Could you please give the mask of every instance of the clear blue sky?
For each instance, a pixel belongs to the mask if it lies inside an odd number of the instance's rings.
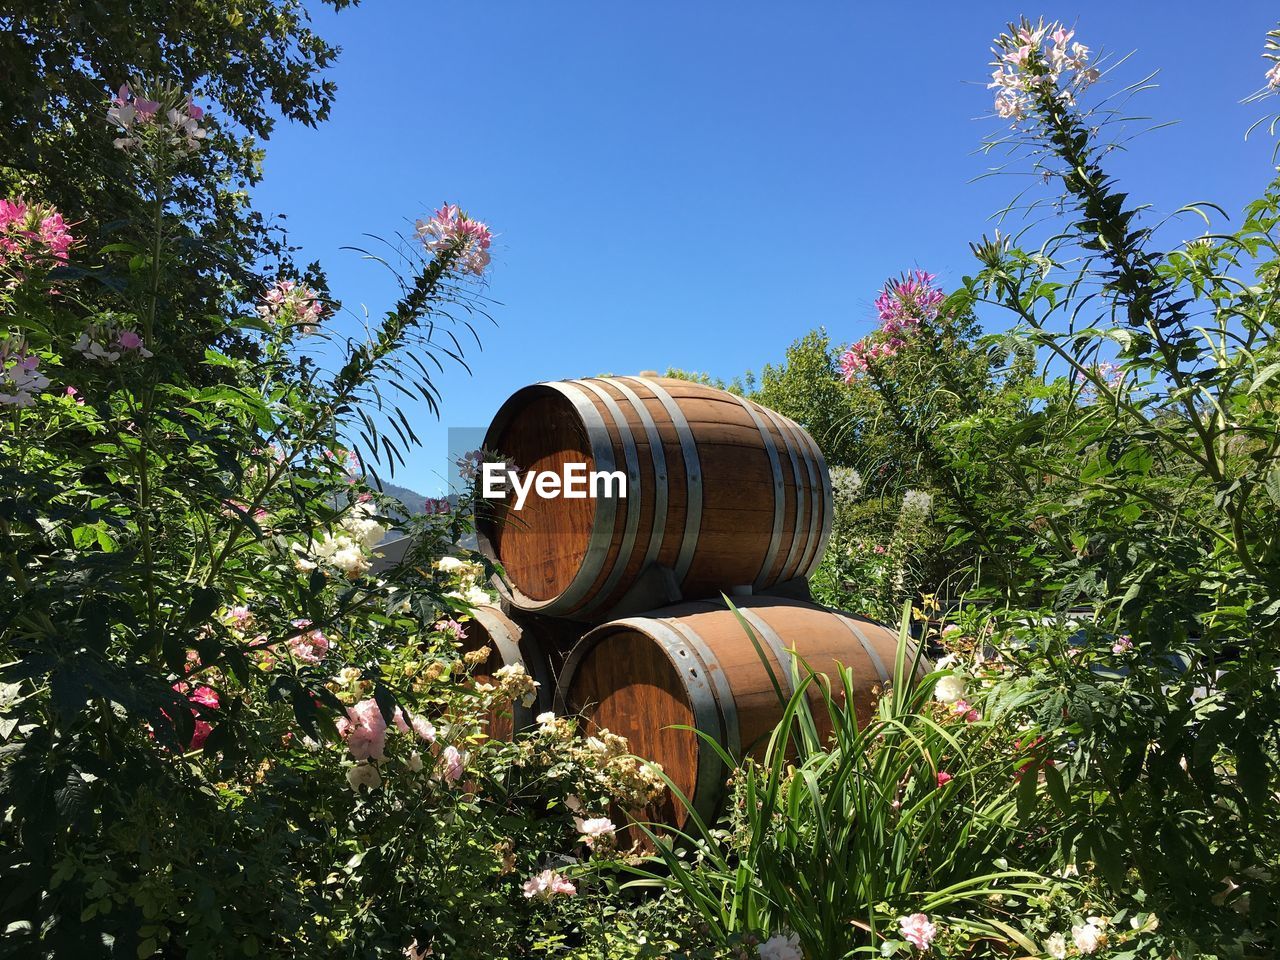
[[[1143,95],[1131,111],[1181,123],[1139,139],[1110,165],[1137,197],[1166,213],[1191,200],[1213,199],[1235,214],[1271,173],[1271,145],[1264,133],[1245,144],[1242,133],[1265,108],[1238,103],[1262,84],[1264,35],[1279,14],[1273,4],[1250,0],[1214,3],[1078,2],[1043,10],[990,2],[896,4],[712,2],[658,3],[366,0],[366,6],[338,14],[316,10],[317,28],[344,49],[332,76],[340,89],[330,122],[315,130],[281,124],[271,142],[258,204],[266,212],[284,213],[306,258],[326,263],[334,293],[351,308],[385,309],[395,294],[382,269],[339,249],[369,233],[392,236],[446,199],[460,203],[497,232],[489,292],[498,326],[483,329],[483,350],[471,350],[472,376],[454,368],[438,380],[446,399],[440,424],[424,408],[412,412],[426,443],[395,480],[429,494],[442,489],[448,427],[483,426],[512,390],[542,380],[679,366],[730,378],[781,358],[788,343],[820,324],[842,342],[863,336],[873,325],[872,301],[885,278],[909,267],[926,267],[950,286],[973,267],[967,243],[991,227],[988,217],[1022,185],[1008,176],[969,183],[991,163],[973,151],[994,130],[987,82],[990,40],[1012,16],[1042,14],[1076,24],[1079,41],[1114,54],[1137,51],[1118,76],[1127,83],[1160,68],[1159,89]]]

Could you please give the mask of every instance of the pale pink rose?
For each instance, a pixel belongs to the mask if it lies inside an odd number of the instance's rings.
[[[598,842],[612,840],[616,832],[616,825],[608,818],[604,817],[583,819],[575,817],[575,826],[579,833],[582,840],[589,846],[594,848]]]
[[[444,779],[449,783],[455,783],[462,778],[465,770],[465,755],[452,745],[448,745],[443,751],[441,757]]]
[[[535,875],[525,882],[522,887],[524,896],[530,899],[550,899],[557,895],[573,896],[577,893],[575,885],[553,870],[547,869]]]
[[[436,739],[436,731],[434,727],[426,718],[419,715],[413,717],[411,724],[412,728],[419,738],[430,743],[434,743]]]
[[[320,663],[328,652],[330,645],[328,640],[319,629],[305,629],[311,626],[311,621],[305,619],[293,620],[293,626],[303,631],[300,635],[290,638],[287,642],[289,648],[295,659],[301,662],[312,664]]]
[[[927,951],[937,934],[937,929],[925,913],[914,913],[900,919],[900,930],[903,938],[921,951]]]
[[[346,741],[352,757],[357,760],[381,759],[384,755],[386,735],[386,723],[376,702],[369,698],[347,709],[347,718],[338,720],[337,725],[339,733]]]

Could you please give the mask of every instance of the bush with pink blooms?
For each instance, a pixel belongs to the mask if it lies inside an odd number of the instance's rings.
[[[382,400],[388,379],[412,380],[431,397],[424,359],[457,350],[440,311],[458,301],[483,311],[490,228],[455,205],[444,205],[406,245],[405,294],[363,338],[345,337],[342,306],[302,276],[248,286],[225,312],[192,323],[168,292],[184,288],[185,170],[208,144],[208,117],[186,92],[132,82],[101,101],[99,123],[83,130],[119,153],[142,215],[106,238],[91,233],[92,211],[57,212],[27,194],[0,205],[0,410],[0,562],[5,574],[0,603],[0,843],[2,955],[62,957],[419,956],[624,955],[642,941],[610,870],[633,851],[619,839],[610,811],[661,785],[616,737],[576,738],[571,720],[550,718],[512,743],[489,738],[485,718],[532,691],[533,680],[512,668],[490,686],[471,683],[459,624],[492,595],[482,586],[492,569],[458,545],[473,529],[468,501],[415,517],[379,490],[370,471],[402,457],[407,439]],[[396,525],[415,543],[402,563],[375,571],[381,540]]]

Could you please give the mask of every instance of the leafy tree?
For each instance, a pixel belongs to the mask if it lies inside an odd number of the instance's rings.
[[[57,207],[76,227],[84,251],[95,251],[106,242],[138,240],[137,223],[151,223],[150,211],[141,211],[130,158],[112,144],[105,115],[109,99],[126,82],[157,99],[162,84],[190,92],[206,109],[202,124],[208,133],[201,149],[175,162],[171,203],[185,214],[169,239],[188,267],[165,282],[164,295],[181,326],[204,324],[207,318],[257,297],[263,285],[254,271],[294,273],[288,243],[280,224],[270,222],[250,206],[249,191],[261,179],[263,148],[279,117],[311,126],[327,118],[336,87],[322,75],[339,51],[312,31],[305,6],[297,0],[245,0],[229,5],[168,0],[0,0],[0,61],[5,92],[0,107],[0,196],[34,196]],[[114,304],[115,291],[108,285],[84,287],[78,294],[102,307]],[[324,0],[339,10],[359,0]],[[324,290],[313,264],[312,285]]]

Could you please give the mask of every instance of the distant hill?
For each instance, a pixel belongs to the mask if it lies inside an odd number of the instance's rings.
[[[404,506],[408,515],[420,515],[426,512],[424,505],[427,496],[412,489],[384,479],[381,483],[381,488],[384,493],[399,500]],[[373,483],[372,477],[368,479]],[[379,485],[374,483],[375,488]]]

